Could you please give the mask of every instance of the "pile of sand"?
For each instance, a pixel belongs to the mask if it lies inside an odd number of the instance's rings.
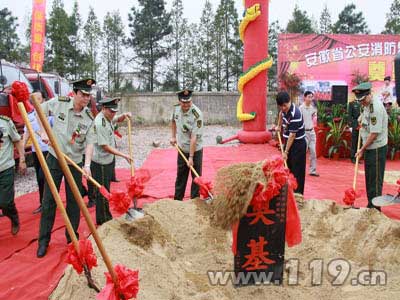
[[[126,223],[123,218],[111,221],[100,227],[99,233],[114,264],[120,263],[132,269],[139,269],[140,287],[139,300],[227,300],[236,299],[240,300],[291,299],[400,299],[400,223],[389,219],[375,210],[361,209],[344,209],[329,201],[305,201],[300,208],[303,236],[302,245],[286,249],[286,258],[293,268],[296,263],[295,259],[299,259],[299,285],[293,286],[288,284],[289,273],[285,273],[284,286],[258,286],[234,288],[231,283],[225,286],[213,286],[209,284],[207,270],[233,270],[233,255],[231,251],[231,233],[210,226],[209,212],[205,204],[199,201],[178,202],[166,199],[147,206],[145,218],[132,223]],[[86,286],[86,280],[83,275],[78,276],[72,268],[68,266],[62,279],[49,299],[95,299],[96,293]],[[360,272],[367,270],[384,270],[387,275],[387,286],[352,286],[349,281]],[[351,272],[343,286],[331,286],[332,277],[328,274],[326,266],[332,259],[346,259],[351,265]],[[316,259],[323,259],[322,285],[312,287],[312,280],[318,281],[318,275],[314,275],[308,264]],[[104,287],[106,269],[98,252],[99,266],[92,271],[94,279],[100,287]],[[315,260],[312,264],[314,270],[319,267]]]

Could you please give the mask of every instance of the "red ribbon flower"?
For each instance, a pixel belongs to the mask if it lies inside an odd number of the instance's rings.
[[[78,274],[81,274],[83,270],[83,265],[87,265],[89,272],[93,267],[97,266],[97,258],[93,250],[92,244],[89,240],[83,239],[85,240],[79,240],[79,250],[80,252],[78,256],[75,249],[73,243],[68,244],[68,251],[66,261],[67,263],[71,264]]]
[[[344,194],[343,202],[347,205],[353,205],[356,199],[357,198],[361,196],[361,194],[353,189],[354,188],[350,188],[346,190],[345,191],[345,196]]]
[[[141,169],[136,171],[135,175],[131,177],[131,180],[127,184],[128,193],[131,198],[137,198],[143,195],[144,188],[145,188],[144,184],[149,181],[150,177],[150,174],[148,170]]]
[[[115,286],[111,276],[108,271],[105,273],[106,277],[106,286],[102,290],[96,297],[97,300],[105,300],[136,299],[139,289],[138,275],[139,271],[137,270],[131,270],[124,266],[119,264],[117,264],[114,269],[117,276],[118,284],[120,286],[116,287]]]
[[[126,192],[118,191],[116,192],[111,193],[109,199],[109,203],[110,205],[116,212],[121,214],[126,212],[130,206],[131,200],[129,196]]]
[[[76,138],[80,137],[80,127],[78,126],[76,130],[73,133],[70,140],[70,144],[74,144],[76,139]]]
[[[201,176],[194,178],[194,182],[198,185],[200,189],[199,192],[202,198],[208,198],[213,188],[211,181],[208,181],[204,180]]]

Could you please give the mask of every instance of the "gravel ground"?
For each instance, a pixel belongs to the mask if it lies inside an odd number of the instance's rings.
[[[133,154],[136,168],[140,167],[152,150],[156,148],[153,143],[159,144],[158,148],[170,148],[169,140],[171,135],[169,126],[156,126],[154,127],[132,127],[133,141]],[[225,126],[219,125],[211,125],[205,127],[203,138],[205,147],[206,146],[216,145],[216,137],[219,135],[226,139],[236,134],[239,129],[238,127]],[[32,166],[31,168],[28,168],[27,175],[24,176],[16,175],[15,184],[16,197],[27,193],[35,191],[38,189],[34,170]],[[119,130],[123,137],[121,139],[117,138],[117,143],[118,149],[128,154],[128,141],[126,133],[127,129],[122,127]],[[124,159],[117,157],[116,168],[129,168],[129,164]],[[239,142],[233,141],[223,146],[230,146]]]

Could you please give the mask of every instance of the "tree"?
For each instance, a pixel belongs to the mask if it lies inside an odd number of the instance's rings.
[[[172,32],[172,27],[170,24],[171,14],[166,12],[164,0],[139,0],[139,9],[132,7],[128,16],[130,32],[130,38],[127,39],[127,45],[132,47],[136,54],[135,59],[142,69],[142,74],[146,82],[146,90],[150,91],[154,91],[156,79],[156,66],[158,61],[163,58],[167,57],[168,53],[167,47],[163,44],[164,38]]]
[[[400,1],[398,0],[394,0],[391,5],[389,13],[386,14],[386,19],[385,30],[381,33],[388,34],[399,34],[400,32]]]
[[[169,76],[168,85],[169,85],[168,90],[180,90],[181,64],[181,55],[183,38],[185,31],[187,19],[183,18],[183,7],[182,0],[174,0],[172,4],[171,19],[172,29],[171,42],[169,43],[172,47],[174,65],[173,69],[174,79],[172,82],[172,77]]]
[[[199,53],[199,47],[198,49],[199,42],[198,33],[200,29],[196,24],[191,24],[187,27],[183,44],[183,70],[182,86],[195,89],[197,87],[200,91],[201,85],[199,82],[199,73],[201,73],[201,64],[198,63],[201,61],[201,56]]]
[[[78,79],[85,73],[87,73],[83,68],[87,60],[84,53],[82,53],[81,48],[81,43],[80,30],[82,22],[79,12],[78,2],[75,0],[71,15],[69,18],[70,25],[69,26],[70,31],[69,32],[69,40],[71,47],[67,48],[71,51],[68,53],[69,67],[70,65],[69,72],[74,80]]]
[[[292,19],[288,22],[286,30],[289,33],[303,33],[307,34],[311,33],[315,33],[315,31],[312,25],[312,21],[311,20],[308,16],[306,11],[301,11],[297,5],[296,4],[292,15]]]
[[[331,15],[329,11],[326,2],[320,16],[319,28],[319,32],[323,34],[327,34],[332,33],[332,26]]]
[[[214,48],[214,44],[212,39],[213,35],[213,26],[214,14],[211,2],[208,0],[206,0],[202,13],[200,21],[199,36],[199,51],[201,58],[201,70],[202,71],[198,70],[198,74],[200,81],[200,90],[203,90],[203,85],[205,86],[205,90],[210,91],[212,90],[211,78],[212,76],[212,59]]]
[[[19,57],[18,53],[20,42],[16,30],[18,25],[16,22],[18,17],[13,17],[11,12],[7,8],[3,8],[5,9],[0,10],[0,58],[5,59],[9,61],[16,61]]]
[[[269,25],[269,31],[268,35],[269,41],[269,54],[272,58],[274,63],[273,63],[272,67],[268,70],[268,86],[269,90],[276,89],[277,85],[277,71],[278,43],[278,35],[282,32],[282,28],[280,26],[279,21],[275,21]]]
[[[124,33],[124,29],[121,17],[119,11],[115,11],[111,13],[109,11],[104,18],[103,27],[103,31],[104,37],[103,41],[104,45],[103,57],[106,62],[106,66],[107,82],[108,91],[118,91],[120,88],[120,65],[122,58],[122,50],[123,42],[125,37]]]
[[[53,0],[52,7],[47,24],[46,34],[48,47],[46,51],[44,69],[51,71],[57,71],[61,76],[65,76],[69,75],[69,54],[73,52],[71,48],[69,37],[71,30],[70,26],[71,22],[64,8],[63,0]]]
[[[216,91],[220,91],[222,88],[222,84],[223,78],[222,74],[223,66],[223,35],[222,33],[223,23],[219,13],[217,13],[214,21],[213,28],[213,32],[212,39],[214,43],[215,47],[215,51],[213,59],[213,67],[214,71],[213,76],[213,81],[215,84]]]
[[[343,10],[339,13],[338,20],[333,26],[332,33],[353,34],[368,34],[369,30],[365,20],[362,12],[355,12],[356,7],[354,4],[350,4],[345,6]]]
[[[95,79],[97,78],[97,73],[100,65],[97,60],[99,44],[102,37],[102,33],[101,29],[100,24],[94,11],[93,7],[90,6],[88,15],[87,20],[84,26],[84,32],[88,50],[87,51],[88,60],[87,64],[88,66],[87,68],[91,77]]]
[[[233,69],[237,69],[237,65],[238,61],[235,57],[235,51],[239,50],[237,46],[239,38],[238,31],[239,22],[238,19],[238,14],[235,7],[233,0],[221,0],[216,13],[216,21],[217,25],[221,30],[219,39],[222,43],[223,65],[224,76],[223,81],[225,81],[225,89],[229,92],[231,83],[234,81],[232,77],[238,74],[233,74]]]

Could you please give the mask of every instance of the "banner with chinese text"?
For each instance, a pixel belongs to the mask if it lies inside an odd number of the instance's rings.
[[[391,84],[394,88],[394,57],[400,50],[400,35],[359,35],[337,34],[280,34],[278,40],[278,76],[286,72],[295,73],[302,78],[303,89],[309,89],[322,94],[330,93],[332,85],[347,85],[350,92],[354,85],[352,84],[353,74],[357,73],[368,76],[373,85],[374,90],[380,89],[383,85],[384,76],[392,76]]]
[[[259,211],[254,209],[250,204],[246,215],[240,219],[237,235],[236,246],[236,253],[234,257],[234,270],[236,278],[235,283],[236,286],[242,286],[258,284],[269,284],[280,285],[283,281],[285,243],[286,219],[288,188],[286,184],[281,190],[279,195],[273,198],[269,203],[268,208]]]
[[[45,36],[46,14],[46,0],[33,0],[32,18],[31,29],[31,45],[30,64],[31,68],[41,72],[43,67],[44,58]]]

